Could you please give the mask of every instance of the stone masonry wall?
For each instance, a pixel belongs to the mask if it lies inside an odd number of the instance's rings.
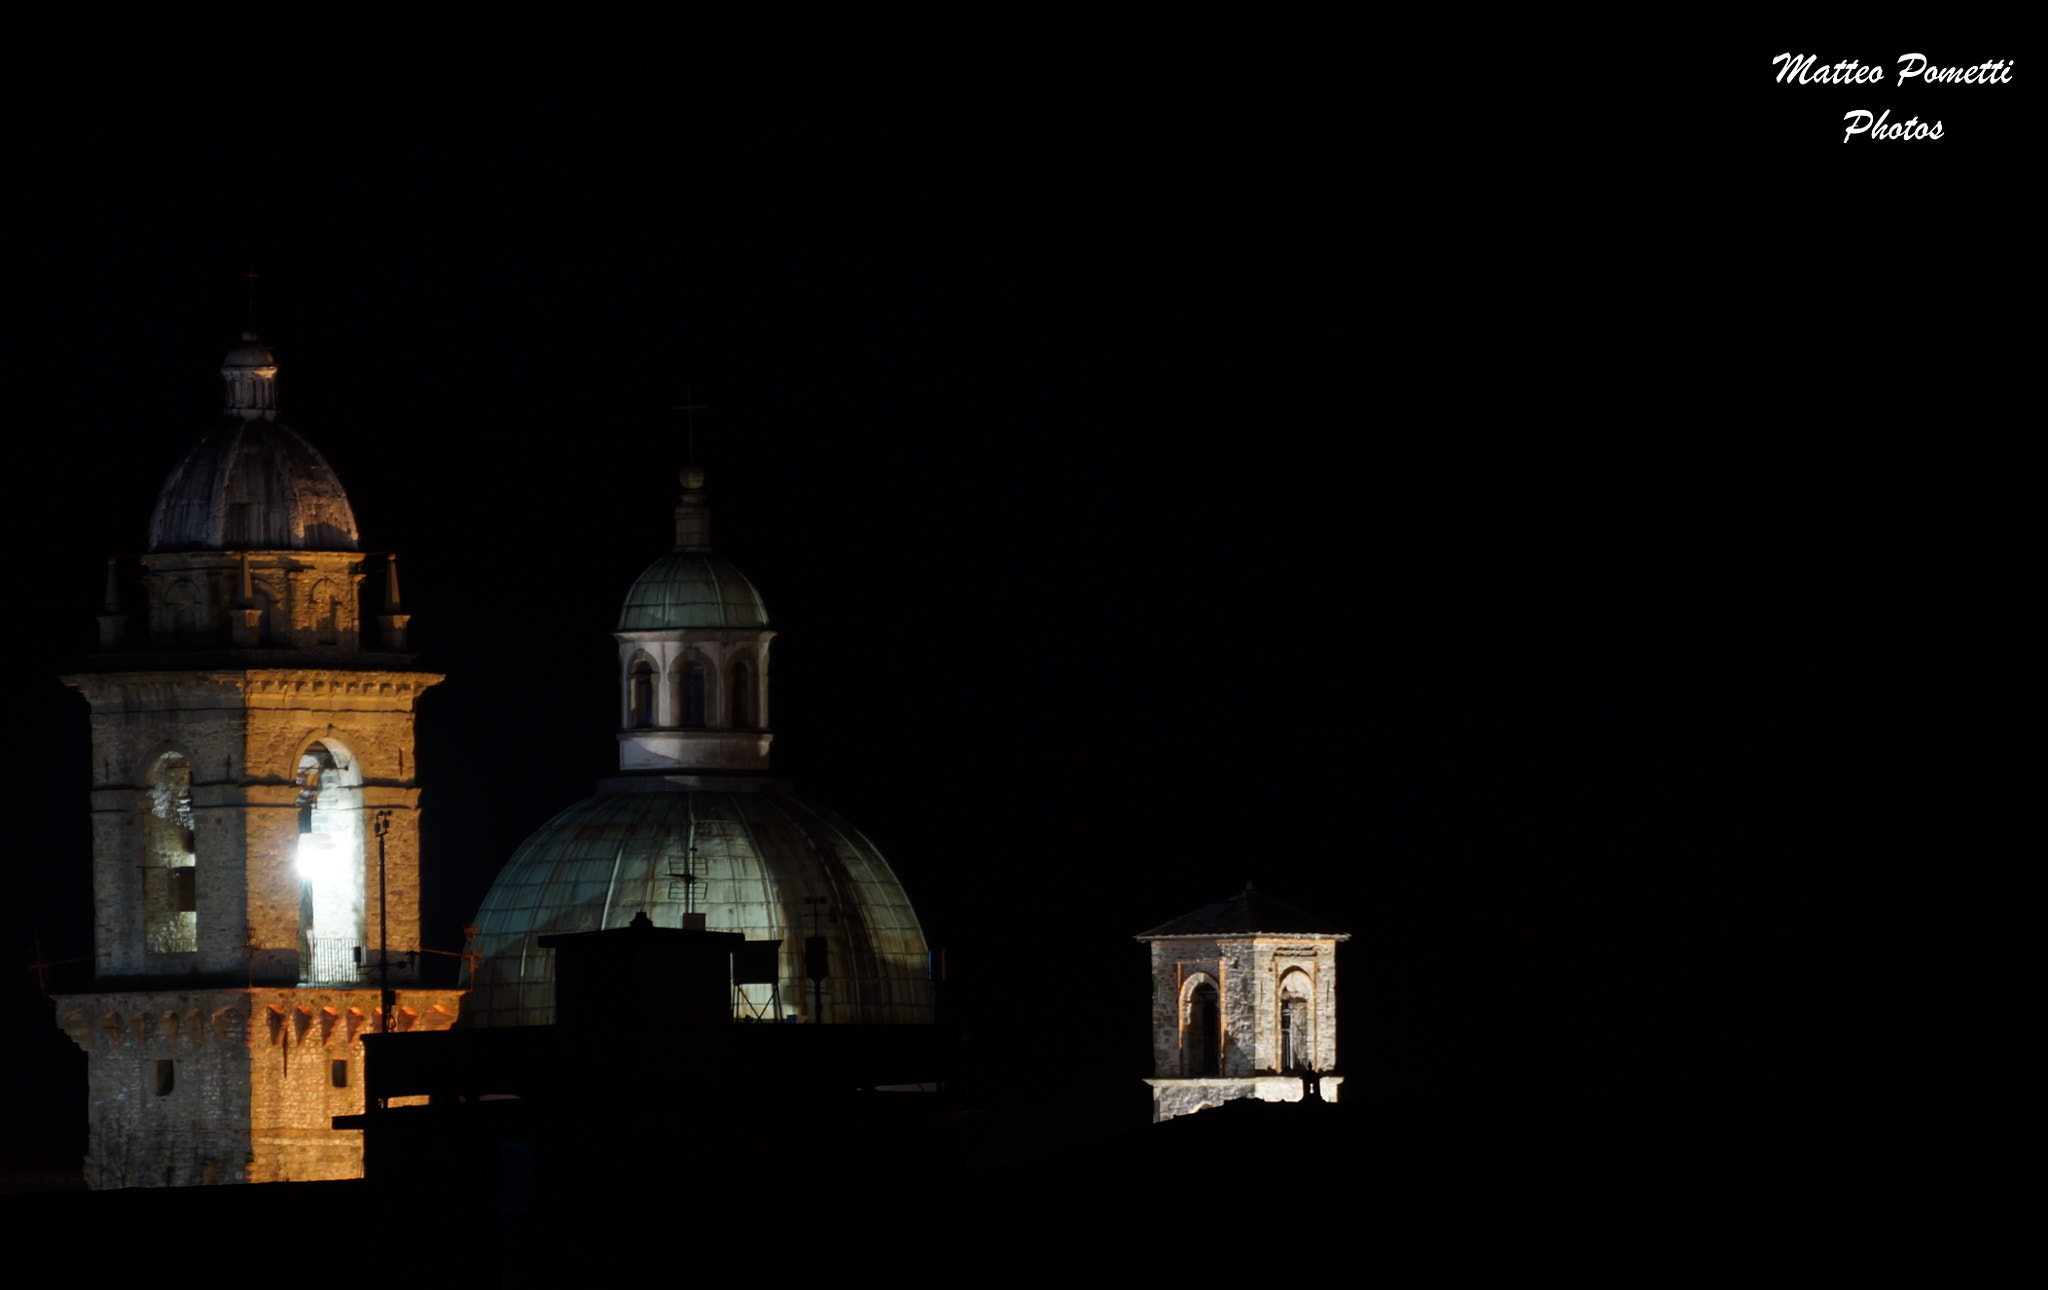
[[[350,1178],[361,1176],[361,1133],[331,1128],[332,1117],[363,1111],[362,1037],[382,1023],[376,990],[266,990],[121,991],[58,998],[58,1023],[87,1051],[91,1137],[84,1175],[93,1188],[174,1186]],[[457,1019],[460,991],[407,991],[399,992],[395,1029],[444,1029]],[[344,1067],[338,1087],[336,1062]]]
[[[93,834],[98,973],[103,976],[231,973],[289,985],[302,979],[298,953],[301,880],[297,868],[298,757],[317,739],[347,761],[342,783],[358,797],[363,816],[360,882],[368,903],[377,890],[375,812],[391,810],[386,869],[390,941],[397,952],[418,947],[418,791],[413,753],[415,701],[439,676],[424,673],[279,671],[109,674],[70,678],[93,704]],[[148,776],[165,752],[178,752],[190,762],[198,949],[189,954],[151,954],[146,945],[142,871]],[[377,948],[378,917],[372,905],[357,935],[369,954]]]
[[[1337,1058],[1335,992],[1337,938],[1313,936],[1250,936],[1215,938],[1189,936],[1164,938],[1150,942],[1154,985],[1152,1008],[1154,1071],[1156,1079],[1177,1080],[1191,1077],[1183,1052],[1182,998],[1189,983],[1200,975],[1218,988],[1222,1028],[1221,1077],[1240,1081],[1279,1071],[1283,1063],[1280,1017],[1282,980],[1293,970],[1306,977],[1313,1008],[1314,1033],[1310,1069],[1324,1073],[1335,1069]],[[1205,1089],[1158,1096],[1193,1109],[1252,1093]]]

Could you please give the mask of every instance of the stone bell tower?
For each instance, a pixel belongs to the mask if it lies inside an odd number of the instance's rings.
[[[1150,946],[1154,986],[1153,1021],[1155,1076],[1145,1081],[1154,1089],[1155,1123],[1241,1098],[1294,1102],[1308,1095],[1335,1102],[1343,1077],[1333,1073],[1336,1065],[1336,949],[1350,936],[1249,886],[1227,901],[1204,906],[1138,936]]]
[[[417,989],[419,789],[413,752],[415,704],[442,677],[415,669],[391,558],[380,561],[383,605],[374,637],[362,628],[365,566],[349,501],[330,465],[310,443],[277,420],[274,355],[249,333],[226,359],[224,415],[172,470],[157,500],[139,576],[146,601],[139,617],[122,604],[123,571],[111,560],[97,652],[67,681],[91,704],[95,988],[56,999],[59,1024],[89,1053],[90,1185],[99,1188],[348,1178],[361,1175],[361,1133],[330,1128],[331,1117],[363,1112],[361,1035],[377,1030],[442,1029],[454,1021],[460,991]]]

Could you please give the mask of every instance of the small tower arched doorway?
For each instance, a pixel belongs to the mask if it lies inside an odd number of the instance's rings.
[[[1197,1077],[1213,1077],[1221,1074],[1221,1019],[1218,993],[1214,985],[1205,979],[1196,983],[1188,993],[1184,1048],[1188,1076]]]

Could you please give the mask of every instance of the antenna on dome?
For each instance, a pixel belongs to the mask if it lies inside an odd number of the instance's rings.
[[[258,276],[252,260],[248,269],[242,276],[247,280],[247,301],[245,326],[252,328],[254,324],[255,284]]]
[[[696,910],[696,889],[701,880],[695,870],[696,838],[697,831],[696,798],[693,792],[689,797],[689,818],[681,871],[670,870],[670,900],[678,899],[678,887],[684,907],[682,926],[688,930],[706,930],[706,916]]]

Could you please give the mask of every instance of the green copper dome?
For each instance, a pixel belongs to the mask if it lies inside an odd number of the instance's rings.
[[[747,577],[728,561],[705,552],[677,550],[655,561],[637,579],[627,595],[617,629],[622,631],[692,628],[767,628],[768,616],[760,594]]]
[[[544,935],[625,927],[643,910],[658,927],[681,927],[690,908],[705,915],[707,930],[779,942],[780,1013],[809,1015],[821,999],[828,1022],[919,1023],[933,1019],[925,940],[913,908],[888,863],[870,841],[841,817],[782,791],[605,792],[563,811],[529,837],[501,871],[477,914],[478,933],[461,1023],[465,1028],[549,1024],[554,1018],[553,952],[538,944]],[[777,1011],[769,985],[746,986],[735,1000],[737,1015],[772,1019]],[[829,977],[816,994],[805,975],[804,937],[825,936]]]

